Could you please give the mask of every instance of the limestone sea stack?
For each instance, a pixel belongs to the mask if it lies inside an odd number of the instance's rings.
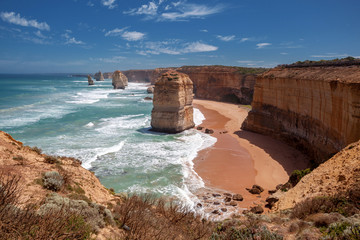
[[[88,85],[94,85],[94,82],[90,75],[87,76],[88,80]]]
[[[193,98],[193,83],[188,75],[174,71],[168,71],[158,78],[155,84],[152,115],[151,124],[153,132],[154,131],[170,133],[177,133],[185,130],[194,127],[193,116],[193,108],[192,104]]]
[[[98,81],[104,81],[104,77],[101,71],[97,72],[94,76],[95,80]]]
[[[128,81],[127,77],[120,71],[118,70],[114,72],[112,78],[112,84],[115,90],[116,89],[126,89],[124,88],[128,85]]]

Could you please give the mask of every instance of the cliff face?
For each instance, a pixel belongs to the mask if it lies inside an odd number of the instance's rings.
[[[114,72],[112,76],[112,84],[115,90],[116,89],[125,89],[125,88],[128,84],[128,80],[126,76],[121,72],[117,70],[117,71]]]
[[[169,71],[161,76],[156,82],[155,85],[152,114],[151,125],[153,130],[161,132],[174,133],[180,132],[190,128],[194,127],[192,102],[193,98],[193,84],[190,78],[186,74],[182,74],[175,71]]]
[[[159,68],[152,70],[134,70],[124,71],[124,73],[129,79],[129,81],[142,82],[149,82],[153,85],[157,78],[167,71],[174,70],[187,74],[193,82],[194,86],[194,91],[195,97],[205,99],[220,101],[232,102],[246,104],[251,104],[256,75],[262,69],[254,69],[254,73],[250,69],[243,68],[220,66],[185,66],[178,68]]]
[[[261,133],[283,140],[305,152],[314,159],[317,164],[326,160],[350,143],[357,141],[360,137],[360,66],[349,66],[347,67],[319,67],[297,68],[275,68],[258,77],[256,82],[252,109],[243,125],[243,129]]]
[[[214,66],[186,67],[177,68],[177,71],[182,72],[188,75],[194,83],[194,93],[197,98],[208,99],[212,100],[230,102],[246,104],[250,104],[253,97],[253,91],[255,83],[255,74],[243,74],[240,69],[235,67]]]

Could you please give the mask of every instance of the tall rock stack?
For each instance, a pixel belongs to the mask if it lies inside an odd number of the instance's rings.
[[[114,72],[112,78],[112,84],[115,90],[116,89],[126,89],[124,88],[128,85],[128,81],[127,77],[120,71],[118,70]]]
[[[101,71],[100,71],[94,75],[95,80],[98,81],[104,81],[104,77]]]
[[[154,131],[170,133],[177,133],[185,130],[194,127],[193,116],[193,108],[192,104],[193,98],[193,83],[188,75],[174,71],[169,71],[165,73],[156,81],[155,86],[153,104],[152,117],[151,122],[152,130]]]
[[[90,75],[88,75],[88,85],[94,85],[94,81],[92,79]]]

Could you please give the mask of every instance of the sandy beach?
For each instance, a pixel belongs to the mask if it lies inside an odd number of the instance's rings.
[[[266,197],[268,196],[267,190],[274,189],[278,184],[287,182],[290,173],[296,169],[303,169],[307,167],[308,163],[308,158],[295,149],[269,137],[246,131],[240,129],[242,123],[245,119],[248,113],[248,107],[234,104],[196,99],[194,102],[194,107],[198,108],[204,115],[206,119],[200,126],[214,130],[213,136],[217,138],[216,144],[210,148],[204,150],[200,152],[194,161],[195,165],[195,170],[204,181],[206,186],[224,192],[239,193],[244,197],[244,201],[238,203],[238,207],[243,208],[248,208],[257,204],[264,205]],[[245,188],[251,188],[252,184],[258,184],[266,190],[259,196],[250,194]]]

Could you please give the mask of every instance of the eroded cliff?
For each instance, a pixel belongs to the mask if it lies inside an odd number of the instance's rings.
[[[129,81],[140,82],[150,82],[151,84],[155,84],[156,79],[169,70],[175,70],[187,74],[193,82],[194,86],[194,91],[195,97],[205,99],[238,103],[247,104],[251,103],[253,96],[253,91],[255,83],[256,74],[264,72],[266,69],[256,68],[248,68],[219,66],[184,66],[179,68],[159,68],[152,70],[132,70],[124,71],[124,74],[128,77]]]
[[[357,141],[360,137],[360,66],[350,66],[332,67],[327,67],[285,68],[275,68],[258,77],[256,81],[252,109],[242,127],[244,129],[272,136],[282,140],[303,151],[314,159],[317,164],[326,160],[350,143]]]

